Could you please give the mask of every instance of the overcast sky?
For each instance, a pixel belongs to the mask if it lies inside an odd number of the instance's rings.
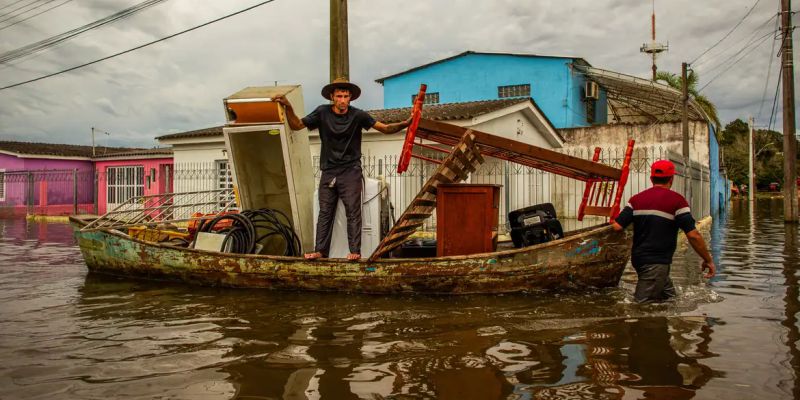
[[[155,136],[224,124],[222,99],[244,87],[278,84],[302,84],[307,110],[323,101],[318,92],[329,76],[328,31],[329,0],[276,0],[253,10],[176,38],[85,68],[26,85],[0,91],[0,139],[90,145],[92,126],[111,134],[97,136],[98,144],[153,147]],[[354,104],[364,109],[382,108],[382,87],[373,80],[468,50],[582,57],[594,66],[642,77],[650,77],[650,59],[638,51],[650,36],[651,0],[485,0],[349,0],[350,78],[362,87],[363,96]],[[32,57],[0,66],[0,86],[5,86],[81,64],[173,33],[261,2],[253,0],[202,1],[196,0],[169,0],[125,19],[92,31]],[[703,86],[732,63],[729,58],[752,39],[769,36],[731,68],[714,79],[702,93],[717,105],[723,123],[761,113],[758,124],[767,125],[776,88],[780,59],[769,56],[774,42],[769,32],[774,29],[779,0],[759,0],[752,13],[730,37],[693,64]],[[757,1],[753,0],[656,0],[658,42],[669,42],[670,49],[658,61],[659,69],[679,73],[681,61],[691,61],[724,36]],[[25,22],[3,29],[11,20],[0,23],[0,54],[84,25],[141,2],[137,0],[74,0]],[[8,12],[27,1],[0,10],[0,22]],[[771,57],[773,68],[762,105]],[[15,0],[0,0],[0,7],[10,4]]]

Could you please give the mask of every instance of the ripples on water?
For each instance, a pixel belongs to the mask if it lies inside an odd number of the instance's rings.
[[[375,296],[231,290],[116,279],[88,274],[66,225],[27,223],[23,220],[0,220],[0,360],[0,399],[31,398],[340,399],[417,398],[485,399],[502,398],[581,399],[796,398],[798,361],[797,227],[783,227],[780,202],[760,202],[753,226],[746,204],[735,203],[730,218],[716,222],[709,233],[720,271],[708,287],[699,276],[699,259],[688,250],[678,250],[672,276],[681,292],[678,301],[669,305],[641,307],[630,303],[636,275],[628,271],[620,288],[580,293],[453,297]]]

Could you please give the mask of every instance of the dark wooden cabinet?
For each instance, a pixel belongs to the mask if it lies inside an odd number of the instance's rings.
[[[500,185],[480,184],[440,184],[437,188],[437,256],[463,255],[490,252],[496,249],[500,192]]]

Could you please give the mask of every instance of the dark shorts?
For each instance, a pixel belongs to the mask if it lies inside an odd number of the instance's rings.
[[[635,268],[638,278],[634,296],[635,302],[640,303],[663,302],[675,297],[675,290],[672,282],[670,278],[670,264],[645,264]]]

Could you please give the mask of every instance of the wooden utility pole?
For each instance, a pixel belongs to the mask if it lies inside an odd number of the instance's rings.
[[[783,134],[784,172],[784,218],[786,222],[798,222],[798,199],[796,183],[796,159],[797,155],[795,113],[792,33],[791,0],[781,0],[782,46],[782,75],[783,113]]]
[[[683,156],[688,160],[690,156],[689,137],[688,110],[689,99],[688,92],[688,82],[687,75],[688,64],[684,62],[682,65],[682,115],[682,122]]]
[[[754,121],[751,115],[748,120],[749,142],[748,161],[748,187],[749,185],[748,194],[749,202],[753,202],[755,199],[756,190],[755,179],[755,172],[754,168],[755,162],[754,135],[754,126],[753,128]]]
[[[349,79],[349,65],[347,7],[347,0],[330,0],[330,80],[341,78]]]

